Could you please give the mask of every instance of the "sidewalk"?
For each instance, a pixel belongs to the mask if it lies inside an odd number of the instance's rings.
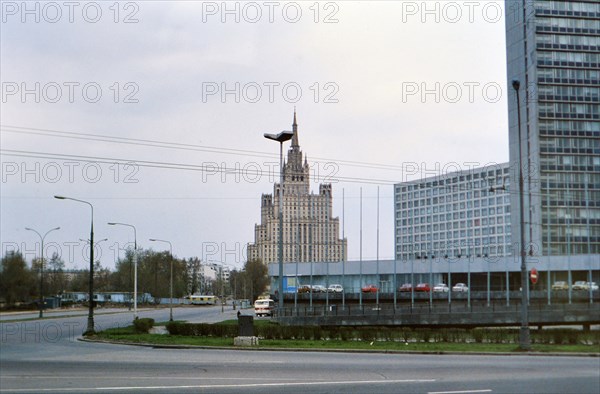
[[[44,318],[48,317],[77,316],[86,316],[88,313],[88,308],[84,308],[78,307],[79,308],[59,309],[50,309],[44,310],[43,314]],[[17,320],[34,319],[39,318],[39,310],[33,311],[25,311],[3,312],[0,313],[0,322],[5,322]],[[132,313],[126,308],[94,308],[94,314],[126,313]],[[145,308],[141,309],[139,307],[137,311],[150,310],[149,308]]]

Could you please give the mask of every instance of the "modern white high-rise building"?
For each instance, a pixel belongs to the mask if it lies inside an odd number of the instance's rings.
[[[510,161],[516,169],[519,165],[519,147],[524,171],[524,223],[526,250],[532,256],[587,255],[590,259],[590,271],[600,269],[600,1],[577,0],[507,0],[505,4],[507,51]],[[520,226],[518,192],[512,195],[512,227],[514,239],[518,240]],[[519,141],[517,97],[512,85],[513,79],[520,82],[519,96],[521,136]]]
[[[292,142],[283,169],[283,262],[330,262],[345,261],[347,254],[347,240],[339,238],[339,218],[332,216],[332,184],[319,184],[319,193],[315,194],[310,191],[310,167],[300,148],[296,113],[294,113]],[[261,200],[261,223],[255,225],[255,243],[248,246],[248,259],[259,259],[266,264],[278,262],[279,218],[279,183],[274,183],[273,194],[263,194]]]
[[[511,240],[510,176],[508,163],[456,172],[395,184],[395,260],[424,259],[431,258],[492,257],[509,256],[513,253]]]

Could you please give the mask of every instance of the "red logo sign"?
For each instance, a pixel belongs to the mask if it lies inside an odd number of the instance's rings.
[[[538,280],[538,273],[536,269],[534,268],[532,268],[530,272],[530,279],[532,283],[532,284],[536,284]]]

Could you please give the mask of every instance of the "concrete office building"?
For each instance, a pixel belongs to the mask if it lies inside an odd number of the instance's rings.
[[[283,169],[283,262],[346,261],[347,252],[347,239],[339,239],[339,218],[332,217],[332,184],[319,184],[319,193],[315,194],[310,191],[310,167],[300,148],[296,114],[294,113],[292,142]],[[273,194],[263,194],[261,200],[261,223],[255,226],[255,243],[248,246],[248,259],[259,259],[266,264],[278,262],[279,198],[280,183],[274,183]]]
[[[508,162],[481,168],[472,169],[401,183],[395,185],[395,260],[423,259],[441,257],[499,257],[512,255],[511,235],[510,178]]]
[[[560,255],[594,255],[597,270],[600,262],[600,1],[506,1],[506,20],[507,46],[510,162],[518,167],[520,143],[525,177],[524,193],[525,233],[528,254],[545,256]],[[518,139],[518,119],[516,95],[511,86],[513,80],[520,80],[521,140]],[[512,194],[513,234],[519,234],[518,194]]]

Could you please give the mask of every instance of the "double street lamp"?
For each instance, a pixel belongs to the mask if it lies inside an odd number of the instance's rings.
[[[93,205],[86,201],[68,197],[56,195],[54,197],[61,200],[70,200],[86,204],[90,206],[91,210],[91,219],[90,242],[91,247],[90,250],[90,258],[89,281],[89,301],[88,318],[86,332],[85,330],[84,335],[89,335],[94,334],[95,330],[94,331],[93,302],[93,296],[94,260],[94,242],[93,235],[94,237],[93,226]]]
[[[169,320],[173,322],[173,261],[172,246],[171,242],[166,240],[156,239],[151,238],[149,241],[154,242],[159,242],[168,243],[170,248],[170,302],[170,316]]]
[[[40,295],[39,314],[39,318],[43,317],[44,298],[43,289],[44,264],[44,240],[47,235],[51,232],[60,229],[60,227],[53,228],[48,231],[42,236],[39,232],[31,228],[27,227],[24,229],[35,232],[41,239],[41,248],[40,271]]]
[[[277,134],[264,133],[265,138],[279,142],[280,146],[280,179],[278,195],[279,205],[279,210],[278,214],[279,218],[278,247],[278,251],[279,289],[278,306],[281,312],[284,305],[283,278],[283,142],[291,140],[295,132],[289,131],[283,131]]]
[[[134,270],[133,293],[134,316],[134,320],[138,318],[137,311],[137,242],[136,229],[134,225],[124,223],[116,222],[108,222],[107,225],[115,225],[126,226],[132,228],[134,232],[134,251],[133,258]],[[131,281],[131,275],[130,278]]]

